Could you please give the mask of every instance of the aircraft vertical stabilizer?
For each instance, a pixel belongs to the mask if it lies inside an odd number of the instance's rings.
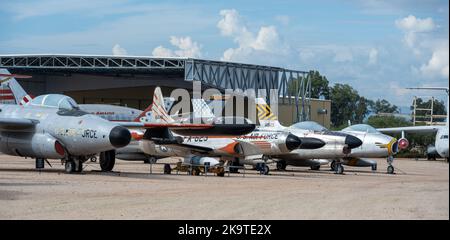
[[[14,77],[23,78],[30,78],[30,76],[24,76],[12,74],[6,69],[0,69],[0,84],[1,82],[0,91],[0,103],[7,104],[14,104],[25,105],[34,98],[26,93],[26,92],[20,85]]]
[[[257,112],[257,117],[260,123],[261,128],[262,127],[268,127],[283,128],[283,127],[279,122],[276,114],[272,112],[271,108],[263,98],[256,98],[255,100]]]

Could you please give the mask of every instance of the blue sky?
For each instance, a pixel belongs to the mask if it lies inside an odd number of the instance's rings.
[[[364,1],[350,0],[334,1],[330,0],[300,1],[283,0],[279,1],[150,1],[124,0],[74,0],[8,1],[0,0],[1,27],[0,42],[0,54],[42,53],[117,54],[198,57],[212,59],[271,65],[301,70],[318,70],[333,83],[349,83],[364,96],[372,99],[385,98],[397,105],[406,106],[410,104],[414,95],[429,96],[433,93],[408,91],[402,88],[413,86],[448,86],[449,69],[448,18],[448,1],[429,0],[425,1],[409,0],[368,0]],[[434,94],[443,99],[444,94]]]

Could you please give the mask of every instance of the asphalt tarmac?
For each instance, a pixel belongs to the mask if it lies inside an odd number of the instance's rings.
[[[449,166],[447,162],[407,159],[395,159],[396,174],[392,175],[386,174],[386,160],[378,159],[378,171],[373,172],[368,168],[358,168],[345,166],[345,174],[341,175],[334,174],[327,166],[318,171],[288,166],[287,171],[277,171],[271,166],[272,171],[266,176],[250,169],[229,176],[219,177],[210,174],[206,176],[190,176],[183,172],[164,175],[162,164],[154,164],[150,175],[150,165],[139,162],[116,161],[115,172],[107,173],[100,172],[98,163],[87,163],[82,174],[65,174],[60,161],[50,160],[51,165],[40,171],[34,170],[34,160],[0,155],[0,219],[445,219],[449,220]],[[158,162],[176,162],[176,159],[163,159]]]

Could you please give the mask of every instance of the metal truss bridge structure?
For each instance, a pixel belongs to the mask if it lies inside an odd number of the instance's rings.
[[[77,55],[27,54],[25,55],[0,55],[0,68],[52,73],[52,72],[97,74],[112,73],[147,74],[159,73],[166,74],[180,74],[180,81],[199,81],[205,86],[218,89],[222,91],[226,89],[240,90],[254,89],[257,95],[260,88],[266,91],[265,95],[269,101],[271,88],[278,90],[278,94],[283,103],[293,103],[297,105],[298,121],[309,120],[310,112],[311,83],[308,72],[260,65],[249,64],[188,58],[171,58],[139,56]]]

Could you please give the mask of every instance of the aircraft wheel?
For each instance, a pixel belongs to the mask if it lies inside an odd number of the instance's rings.
[[[157,161],[156,157],[152,156],[148,156],[144,161],[144,163],[151,164],[155,164]]]
[[[277,171],[278,170],[285,170],[286,168],[286,163],[283,161],[278,161],[276,164]]]
[[[261,171],[261,174],[266,175],[268,175],[270,171],[269,167],[266,165],[265,164]]]
[[[372,171],[376,171],[377,169],[377,165],[375,164],[371,166]]]
[[[164,164],[164,174],[171,174],[171,169],[170,164]]]
[[[114,169],[115,161],[115,150],[112,150],[108,151],[100,153],[100,166],[102,171],[112,171],[113,167]]]
[[[330,165],[332,171],[336,171],[336,161],[333,160]]]
[[[313,165],[315,166],[310,166],[310,169],[313,170],[320,170],[320,165]]]
[[[392,166],[388,166],[387,169],[387,173],[390,174],[394,174],[394,167]]]
[[[336,167],[335,173],[338,174],[343,174],[344,172],[344,166],[343,168],[342,164],[337,164]]]
[[[74,164],[74,168],[75,172],[81,173],[83,169],[83,164],[82,162],[78,160],[79,164],[78,162],[78,166],[76,166],[75,162],[73,162]]]
[[[69,173],[73,173],[75,170],[75,165],[74,161],[66,161],[65,164],[65,172],[71,174]]]

